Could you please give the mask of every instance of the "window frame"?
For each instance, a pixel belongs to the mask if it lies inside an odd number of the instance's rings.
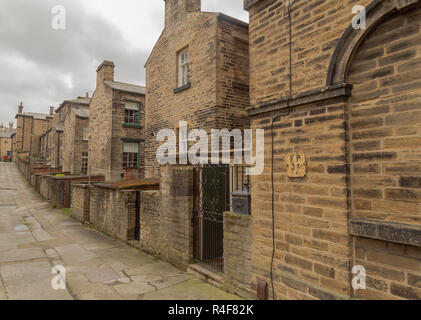
[[[140,165],[140,142],[136,142],[126,141],[123,140],[123,153],[122,157],[123,157],[122,161],[122,165],[123,169],[139,169]],[[124,145],[129,143],[138,145],[137,146],[137,152],[125,152],[124,149]],[[136,155],[136,166],[127,166],[127,164],[131,164],[132,165],[134,164],[134,160],[132,159],[126,159],[126,153],[128,158],[130,154],[131,155]]]
[[[189,47],[185,47],[185,48],[177,52],[177,89],[181,88],[188,87],[190,83],[190,56]],[[187,60],[183,61],[181,59],[186,56],[187,56]]]
[[[88,173],[89,161],[89,153],[87,152],[82,152],[82,156],[81,171],[82,173],[86,174]],[[85,166],[85,162],[86,164],[86,169]]]
[[[128,127],[141,127],[141,103],[137,101],[127,100],[126,101],[124,107],[124,119],[123,126]],[[136,123],[132,122],[127,122],[126,113],[128,111],[136,111],[137,113],[137,121]],[[137,105],[137,110],[129,109],[127,109],[127,103],[129,102]]]

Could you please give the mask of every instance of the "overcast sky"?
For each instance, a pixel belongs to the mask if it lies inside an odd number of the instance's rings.
[[[143,85],[145,81],[144,63],[163,29],[164,21],[164,1],[158,0],[1,0],[0,16],[0,122],[7,123],[13,120],[19,103],[23,100],[25,112],[49,113],[49,106],[58,106],[63,100],[85,95],[88,91],[91,96],[95,88],[96,68],[105,59],[116,62],[115,80]],[[248,13],[243,10],[243,0],[202,0],[202,11],[211,11],[222,12],[248,22]],[[62,5],[66,10],[66,30],[54,30],[51,25],[54,15],[51,11],[56,5]]]

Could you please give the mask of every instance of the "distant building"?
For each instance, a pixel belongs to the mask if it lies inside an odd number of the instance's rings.
[[[114,63],[110,61],[104,61],[97,69],[97,80],[96,89],[90,103],[89,134],[89,166],[92,174],[99,175],[105,175],[107,180],[115,181],[124,178],[139,178],[143,177],[144,155],[144,143],[145,135],[144,130],[145,108],[145,87],[114,81]]]
[[[12,136],[16,133],[16,129],[13,128],[13,122],[10,122],[8,128],[4,128],[3,124],[0,124],[0,161],[8,161],[13,158],[12,157]]]
[[[70,172],[72,166],[70,159],[66,159],[66,164],[64,160],[64,153],[70,156],[70,150],[74,147],[69,144],[66,147],[65,140],[68,144],[72,140],[74,132],[65,133],[65,124],[72,115],[80,110],[85,115],[89,107],[90,99],[87,94],[85,97],[77,97],[76,99],[63,101],[55,112],[53,124],[50,132],[46,132],[44,139],[44,147],[48,152],[51,168],[57,168],[62,167],[64,172]],[[65,136],[69,133],[69,137]],[[48,138],[48,144],[46,141]]]
[[[88,174],[88,144],[89,136],[88,138],[89,122],[89,109],[83,108],[75,109],[71,109],[70,114],[65,118],[64,125],[63,148],[63,172],[68,172],[72,174]]]
[[[53,119],[53,113],[50,109],[50,114],[45,114],[29,112],[23,112],[23,103],[21,103],[18,108],[18,112],[15,117],[17,121],[16,138],[16,152],[18,157],[25,157],[38,158],[40,154],[40,137],[51,127]]]

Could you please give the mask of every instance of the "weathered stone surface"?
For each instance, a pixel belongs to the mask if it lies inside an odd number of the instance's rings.
[[[46,202],[39,200],[39,196],[27,186],[13,164],[0,163],[0,189],[5,183],[16,186],[19,191],[9,191],[6,198],[0,192],[0,299],[33,300],[43,299],[50,300],[79,299],[86,300],[107,299],[137,299],[147,292],[152,292],[163,299],[189,299],[191,294],[207,299],[234,299],[238,298],[199,280],[192,280],[192,276],[173,266],[128,246],[123,243],[90,229],[85,228],[59,211],[49,208]],[[27,221],[37,230],[44,230],[55,237],[49,240],[37,239],[31,235],[17,235],[14,227]],[[54,276],[51,272],[54,265],[63,265],[66,269],[66,290],[54,290],[50,284]],[[13,198],[19,210],[12,211],[1,205]],[[3,247],[4,242],[9,243],[8,247]]]
[[[377,239],[391,242],[395,242],[404,244],[408,244],[416,246],[421,247],[421,227],[403,224],[378,221],[356,219],[352,219],[350,222],[351,227],[350,231],[352,235]]]

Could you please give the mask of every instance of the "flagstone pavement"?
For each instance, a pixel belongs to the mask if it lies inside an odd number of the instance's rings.
[[[190,275],[165,262],[132,248],[121,242],[80,224],[65,214],[63,210],[54,209],[32,189],[13,163],[0,163],[0,300],[92,300],[96,299],[111,300],[232,300],[237,298]],[[53,266],[65,266],[66,289],[57,290],[53,289],[52,282],[57,275],[52,273]]]

